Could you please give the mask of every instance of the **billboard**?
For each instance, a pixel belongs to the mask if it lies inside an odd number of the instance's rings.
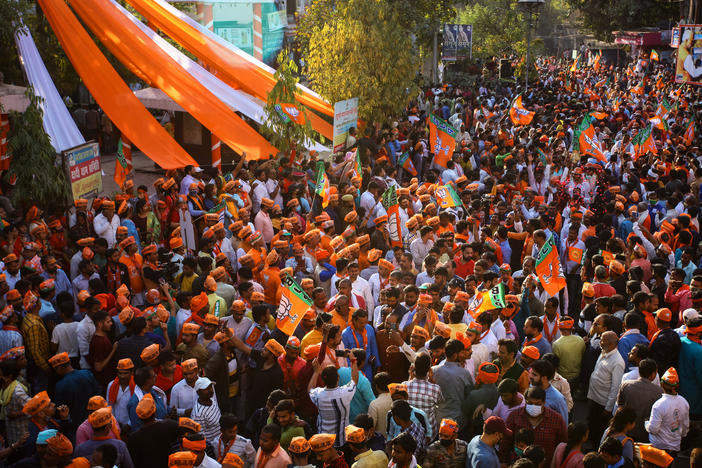
[[[457,61],[467,59],[472,57],[472,25],[450,24],[444,24],[443,37],[442,60],[449,61]]]
[[[347,100],[341,101],[334,104],[333,148],[334,153],[344,150],[349,129],[353,127],[357,127],[359,98],[352,98]]]
[[[689,84],[702,85],[702,25],[680,25],[680,42],[678,47],[675,77],[676,84],[686,82]]]
[[[674,27],[671,31],[670,47],[672,48],[676,48],[679,46],[680,42],[680,28],[678,27]]]
[[[63,151],[64,159],[68,173],[68,176],[71,183],[73,199],[87,198],[98,195],[102,190],[102,177],[100,156],[98,143],[91,142]]]

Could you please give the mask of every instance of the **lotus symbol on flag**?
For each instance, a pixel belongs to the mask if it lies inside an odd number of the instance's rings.
[[[293,315],[290,315],[290,311],[292,307],[292,304],[287,296],[284,293],[281,297],[280,304],[277,313],[277,320],[283,320],[288,316],[292,322],[297,322],[297,314]]]
[[[440,137],[437,135],[434,146],[434,153],[437,154],[445,152],[448,153],[450,150],[450,145],[442,146],[441,145],[442,141]]]
[[[294,106],[285,106],[285,111],[289,114],[295,119],[297,119],[300,113],[300,111]]]
[[[443,198],[447,196],[448,195],[446,189],[442,187],[436,190],[436,194],[437,198]]]

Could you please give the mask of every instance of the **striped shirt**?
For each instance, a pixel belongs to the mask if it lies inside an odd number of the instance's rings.
[[[213,444],[217,460],[223,459],[226,453],[232,453],[238,455],[244,463],[243,468],[252,468],[256,454],[256,452],[250,440],[239,435],[238,434],[232,444],[221,441],[221,436],[217,436]]]
[[[349,425],[350,404],[356,391],[356,383],[352,381],[347,384],[331,389],[319,387],[315,388],[310,391],[310,396],[311,400],[319,410],[317,421],[318,432],[323,433],[336,434],[335,446],[342,446],[345,442],[345,427]]]
[[[201,429],[200,433],[205,437],[207,442],[214,444],[215,440],[220,434],[220,428],[219,421],[221,416],[220,409],[213,398],[211,404],[208,406],[203,405],[196,399],[191,415],[191,419],[201,425]]]

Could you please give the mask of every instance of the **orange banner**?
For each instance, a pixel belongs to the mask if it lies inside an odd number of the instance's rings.
[[[277,153],[277,149],[247,124],[195,78],[158,47],[134,24],[126,18],[106,0],[72,0],[71,5],[102,43],[125,65],[136,68],[150,78],[152,82],[225,143],[240,154],[246,153],[248,159],[261,159]]]
[[[276,83],[274,74],[257,64],[253,59],[247,60],[243,55],[235,54],[224,45],[176,17],[169,11],[168,6],[152,0],[128,0],[129,4],[133,7],[152,24],[157,27],[171,38],[204,62],[220,79],[234,88],[238,88],[266,102],[268,94]],[[302,104],[327,116],[333,117],[333,109],[331,105],[314,95],[300,90],[296,95],[296,99]],[[333,135],[332,125],[319,117],[310,115],[310,119],[314,129],[327,138],[332,139]]]
[[[39,0],[40,5],[62,47],[79,75],[97,102],[113,123],[151,159],[165,169],[173,169],[197,164],[175,141],[140,102],[103,55],[68,7],[63,1]]]

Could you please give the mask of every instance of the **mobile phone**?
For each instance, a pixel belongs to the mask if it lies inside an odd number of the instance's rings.
[[[393,323],[389,324],[389,330],[392,331],[397,331],[397,323]]]
[[[335,350],[335,356],[338,357],[347,357],[348,350]]]

